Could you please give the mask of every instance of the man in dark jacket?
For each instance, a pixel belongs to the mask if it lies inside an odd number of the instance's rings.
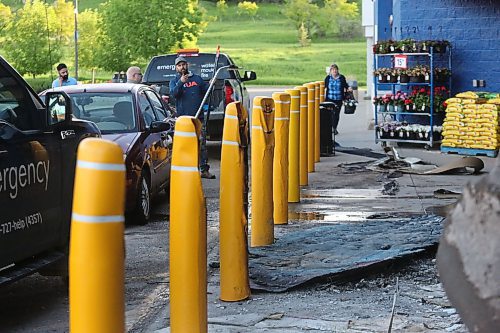
[[[335,64],[330,65],[330,71],[329,75],[325,78],[324,82],[325,88],[325,101],[333,102],[337,107],[333,113],[333,129],[336,136],[338,133],[337,128],[339,121],[340,114],[342,103],[345,98],[345,93],[353,90],[349,86],[344,75],[340,74],[338,66]]]
[[[175,78],[169,84],[171,96],[175,98],[177,116],[195,116],[206,93],[208,89],[208,84],[198,75],[188,71],[188,64],[185,58],[180,56],[175,59],[175,66],[177,74]],[[208,154],[206,146],[206,132],[205,124],[203,121],[203,112],[200,117],[200,119],[203,125],[201,132],[200,163],[201,178],[215,179],[215,176],[209,172],[208,158]]]

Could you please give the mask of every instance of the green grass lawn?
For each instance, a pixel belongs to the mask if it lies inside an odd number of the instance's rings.
[[[346,41],[329,38],[313,40],[311,46],[301,47],[298,42],[296,29],[291,22],[279,12],[282,5],[266,4],[259,4],[259,10],[255,19],[237,15],[234,5],[230,7],[226,15],[209,24],[203,34],[199,37],[198,44],[201,51],[211,52],[215,51],[217,45],[221,44],[221,51],[229,54],[239,66],[256,71],[258,80],[251,83],[261,85],[292,85],[313,81],[323,80],[325,75],[325,68],[333,62],[338,64],[341,72],[349,79],[357,79],[360,86],[366,86],[366,56],[364,40],[352,41]],[[203,7],[207,9],[208,15],[217,16],[217,9],[213,3],[203,2]]]

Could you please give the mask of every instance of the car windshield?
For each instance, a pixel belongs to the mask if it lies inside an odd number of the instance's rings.
[[[134,113],[132,93],[88,93],[80,93],[70,94],[73,104],[73,113],[75,117],[82,119],[91,121],[95,123],[103,133],[132,132],[136,130],[137,126],[136,118]]]

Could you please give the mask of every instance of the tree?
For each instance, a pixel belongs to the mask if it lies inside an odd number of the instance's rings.
[[[342,25],[344,25],[348,22],[359,17],[358,8],[357,3],[350,3],[346,0],[324,0],[323,8],[317,13],[316,19],[316,23],[318,27],[318,35],[339,35],[342,30]]]
[[[66,0],[56,0],[53,4],[54,11],[56,20],[55,19],[54,25],[57,29],[56,33],[59,43],[68,44],[72,39],[74,31],[74,9],[73,2],[66,2]]]
[[[2,37],[4,32],[7,27],[10,22],[11,24],[12,17],[12,13],[10,7],[5,5],[0,2],[0,37]]]
[[[102,6],[102,15],[103,29],[105,36],[101,55],[103,60],[101,66],[106,69],[113,70],[123,69],[127,67],[132,59],[147,59],[160,54],[169,52],[175,47],[181,47],[189,41],[195,40],[203,27],[201,14],[198,8],[196,0],[152,0],[145,2],[133,0],[110,0]]]
[[[58,62],[61,58],[61,49],[55,43],[55,38],[57,29],[54,25],[55,19],[55,13],[53,8],[38,0],[26,0],[25,4],[21,9],[17,10],[12,20],[12,24],[8,25],[6,36],[5,51],[17,69],[22,74],[31,74],[34,76],[50,71],[53,64]]]
[[[339,35],[346,32],[343,26],[355,20],[359,20],[358,3],[345,0],[320,0],[316,1],[308,0],[286,0],[286,5],[283,14],[293,21],[301,34],[300,29],[305,29],[305,31],[310,37],[314,37],[332,35]]]
[[[312,36],[311,32],[314,24],[314,18],[319,10],[319,7],[310,0],[286,0],[286,5],[283,12],[285,16],[292,20],[294,22],[300,37],[304,34],[310,37]]]
[[[100,67],[100,62],[98,56],[99,52],[98,50],[103,47],[102,41],[104,37],[104,34],[102,28],[102,19],[97,10],[92,10],[88,9],[79,14],[78,23],[79,37],[78,41],[79,47],[79,61],[82,67],[90,68],[94,69]]]

